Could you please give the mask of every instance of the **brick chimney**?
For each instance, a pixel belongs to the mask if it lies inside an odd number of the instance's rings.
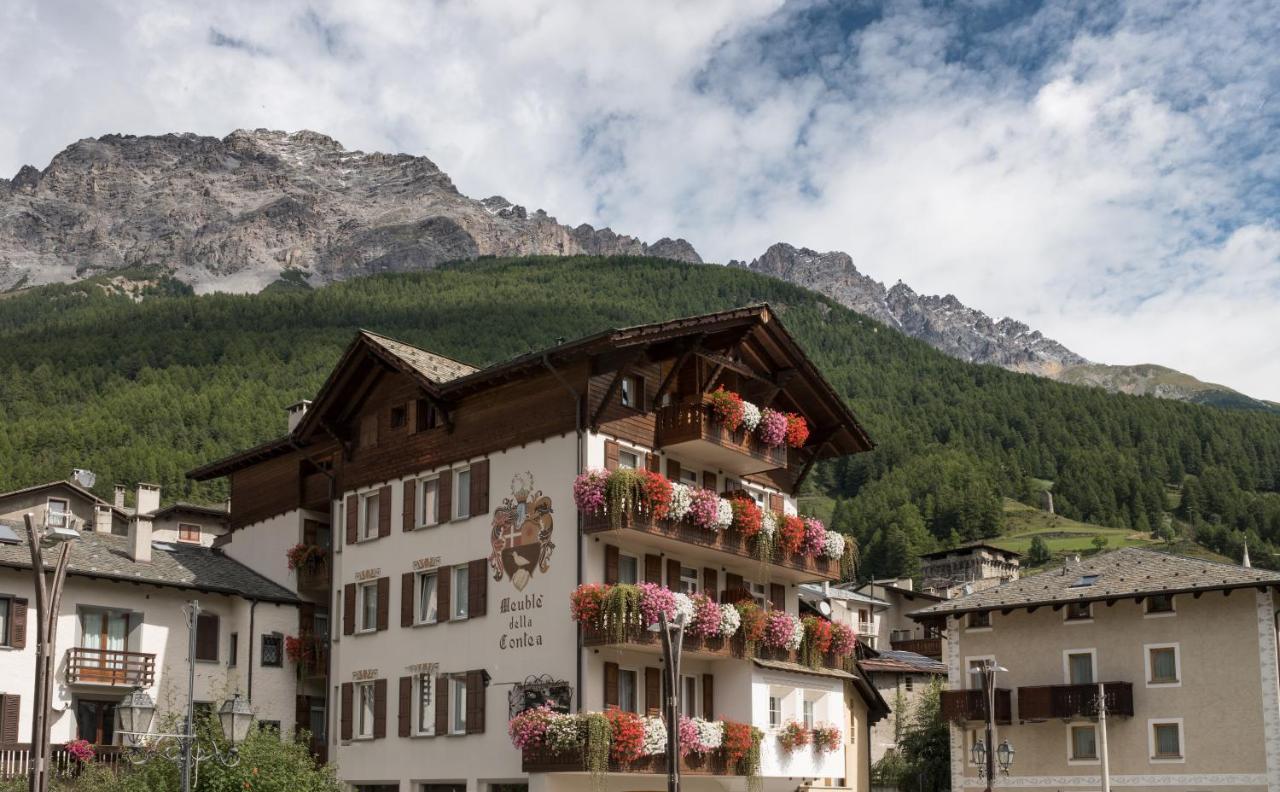
[[[121,509],[125,508],[126,487],[122,484],[114,484],[114,500],[113,504],[116,508]]]
[[[113,513],[112,508],[105,505],[100,504],[95,507],[94,522],[93,531],[100,533],[111,533],[113,520]]]
[[[286,409],[288,420],[288,432],[292,432],[305,415],[312,401],[304,399],[288,406]]]
[[[143,483],[138,483],[136,492],[135,509],[137,515],[149,515],[158,510],[160,505],[160,493],[161,489],[159,485]]]
[[[135,516],[130,519],[129,528],[129,555],[133,561],[141,563],[150,563],[152,556],[152,545],[153,527],[151,519],[146,516]]]

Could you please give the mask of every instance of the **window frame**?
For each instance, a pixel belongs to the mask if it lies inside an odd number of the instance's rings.
[[[369,515],[369,501],[373,501],[376,505],[376,516],[380,518],[382,506],[379,488],[358,494],[359,501],[358,522],[358,542],[370,541],[378,538],[378,518],[370,524]]]
[[[976,656],[965,656],[963,667],[966,681],[964,684],[964,689],[971,690],[978,690],[982,689],[981,676],[972,672],[975,661],[984,663],[988,661],[995,663],[996,659],[995,655],[978,655]]]
[[[177,526],[177,537],[179,542],[185,543],[198,544],[202,543],[203,530],[200,524],[193,523],[179,522]],[[194,529],[195,537],[194,539],[184,537],[184,529]]]
[[[783,722],[782,716],[783,706],[783,695],[770,690],[767,697],[767,724],[769,729],[777,729],[781,727]]]
[[[436,696],[438,692],[435,688],[435,675],[431,672],[420,672],[415,675],[413,683],[415,721],[413,732],[414,736],[435,736],[435,718]],[[423,688],[425,682],[428,686],[427,701],[423,703]]]
[[[219,663],[221,654],[221,625],[220,615],[214,612],[201,610],[196,616],[195,663]],[[200,656],[199,651],[201,642],[199,638],[201,620],[211,619],[213,623],[214,639],[213,656]],[[126,648],[128,645],[128,628],[132,626],[131,620],[126,621]]]
[[[680,698],[681,704],[685,704],[686,695],[687,691],[685,686],[692,685],[692,695],[688,697],[687,710],[682,709],[681,715],[692,718],[698,716],[699,692],[699,680],[696,675],[682,674],[680,678],[681,689],[680,692]]]
[[[1144,618],[1163,618],[1177,615],[1175,596],[1171,594],[1163,594],[1159,595],[1153,595],[1146,598],[1143,603],[1144,613]],[[1163,598],[1168,604],[1168,608],[1161,610],[1151,610],[1151,602],[1158,598]]]
[[[408,413],[407,404],[401,405],[396,405],[391,407],[389,413],[389,428],[394,429],[403,429],[408,427]]]
[[[354,683],[355,721],[353,728],[353,740],[373,740],[375,732],[376,710],[375,680],[366,680]],[[366,693],[368,706],[366,710]]]
[[[261,634],[260,643],[259,666],[263,668],[283,668],[285,656],[284,638],[283,634],[276,632],[270,632]],[[272,663],[268,663],[266,657],[268,639],[272,641],[276,644],[276,662]]]
[[[976,632],[989,631],[993,629],[993,621],[991,611],[974,611],[967,614],[965,618],[965,630],[968,632]],[[974,624],[975,617],[981,617],[981,622]]]
[[[1171,688],[1182,687],[1182,676],[1180,659],[1180,644],[1176,642],[1169,643],[1159,643],[1143,644],[1144,658],[1145,680],[1147,688]],[[1174,659],[1175,679],[1171,680],[1157,680],[1152,677],[1155,667],[1153,660],[1153,651],[1172,650]]]
[[[618,582],[621,584],[638,584],[641,580],[641,563],[638,555],[619,551],[619,561]],[[629,562],[633,567],[634,574],[630,576],[630,580],[625,579],[629,577],[623,573],[624,563]]]
[[[1067,744],[1067,765],[1095,765],[1100,764],[1100,756],[1097,726],[1091,723],[1071,723],[1066,730]],[[1087,729],[1093,732],[1094,740],[1094,753],[1093,757],[1077,756],[1074,736],[1077,729]]]
[[[0,601],[4,606],[4,612],[3,619],[0,619],[0,647],[8,648],[12,648],[12,626],[14,610],[14,601],[15,597],[12,595],[5,594],[0,596]]]
[[[1153,764],[1174,764],[1185,763],[1187,751],[1185,739],[1185,731],[1182,718],[1155,718],[1149,719],[1147,728],[1149,744],[1148,761]],[[1157,744],[1156,731],[1158,726],[1177,726],[1179,755],[1157,755]]]
[[[642,677],[638,668],[630,667],[618,667],[618,706],[621,710],[641,714],[641,704],[640,699],[641,695],[640,686]],[[631,708],[624,706],[623,697],[623,687],[622,680],[624,675],[629,675],[631,681]]]
[[[1063,674],[1064,684],[1069,685],[1091,684],[1096,685],[1099,679],[1099,673],[1096,648],[1073,648],[1063,650]],[[1091,665],[1091,681],[1082,683],[1074,682],[1071,676],[1071,666],[1070,657],[1079,655],[1089,655]]]
[[[439,490],[440,474],[419,477],[416,481],[415,505],[417,510],[415,528],[428,528],[437,526],[441,524],[439,509]],[[434,507],[429,509],[427,501],[428,497],[428,485],[434,485],[435,489],[434,493],[435,497]]]
[[[452,588],[450,602],[451,611],[450,620],[469,620],[469,590],[470,572],[468,564],[460,564],[453,567],[450,573],[450,584]]]
[[[697,567],[687,567],[681,564],[680,569],[680,573],[679,584],[681,592],[691,596],[701,592],[701,583],[699,571]],[[686,575],[686,572],[691,572],[693,575]]]
[[[460,736],[466,734],[467,724],[466,710],[467,704],[467,687],[465,675],[454,675],[449,677],[450,683],[448,709],[449,717],[448,732],[449,736]]]
[[[439,606],[439,568],[426,569],[415,573],[414,586],[414,625],[433,625],[439,623],[440,619]],[[423,595],[425,583],[428,578],[432,579],[432,584],[435,589],[435,607],[436,611],[433,618],[427,619],[423,611]]]
[[[472,483],[471,478],[471,467],[469,466],[455,468],[450,472],[453,477],[452,497],[452,520],[463,520],[471,518],[470,505]],[[462,485],[464,475],[467,483],[465,489]]]
[[[801,702],[800,721],[806,729],[812,729],[818,722],[816,710],[817,700],[811,698],[807,695],[802,695]]]
[[[377,580],[359,582],[357,586],[357,600],[358,620],[356,634],[377,632],[377,611],[379,606],[377,589],[378,585]],[[368,602],[370,598],[373,602],[371,623],[366,622],[369,615]]]
[[[229,632],[228,641],[228,650],[227,667],[232,668],[237,667],[238,661],[238,631]]]
[[[1082,624],[1094,622],[1093,606],[1093,602],[1068,602],[1063,609],[1063,621],[1067,624]],[[1080,616],[1072,615],[1072,608],[1083,606],[1085,616]]]
[[[624,447],[620,447],[619,452],[618,469],[641,470],[643,457],[641,453],[635,450]],[[629,458],[630,463],[623,462],[625,458]]]
[[[69,499],[64,497],[51,497],[46,498],[46,514],[45,518],[46,524],[53,526],[51,518],[55,513],[62,515],[62,523],[55,527],[66,527],[74,517],[71,511]],[[55,503],[62,503],[62,510],[56,513],[51,506]]]

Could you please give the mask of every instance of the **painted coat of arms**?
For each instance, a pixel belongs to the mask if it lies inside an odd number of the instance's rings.
[[[551,539],[553,530],[553,511],[550,497],[533,488],[533,475],[528,472],[512,477],[511,493],[494,512],[491,539],[492,552],[489,558],[494,580],[499,582],[504,576],[508,576],[517,590],[524,590],[535,571],[546,572],[549,568],[549,561],[555,546]]]

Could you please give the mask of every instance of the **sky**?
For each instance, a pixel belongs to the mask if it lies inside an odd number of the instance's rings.
[[[574,225],[584,221],[648,239],[683,236],[709,261],[752,260],[775,242],[850,253],[860,270],[891,285],[901,279],[920,293],[949,293],[997,318],[1012,315],[1096,362],[1156,362],[1280,402],[1280,56],[1280,5],[1273,0],[1113,2],[830,2],[762,0],[536,0],[480,2],[159,2],[155,0],[4,0],[0,8],[0,173],[10,177],[25,162],[41,168],[72,140],[105,134],[185,131],[221,136],[239,127],[323,131],[352,149],[428,155],[470,196],[500,195]]]

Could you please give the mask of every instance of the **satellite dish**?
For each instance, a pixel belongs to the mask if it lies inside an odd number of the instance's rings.
[[[96,482],[96,475],[89,469],[73,469],[73,477],[74,481],[84,488],[89,489],[93,487]]]
[[[818,603],[817,607],[821,614],[829,618],[831,616],[832,610],[830,603],[824,600]]]

